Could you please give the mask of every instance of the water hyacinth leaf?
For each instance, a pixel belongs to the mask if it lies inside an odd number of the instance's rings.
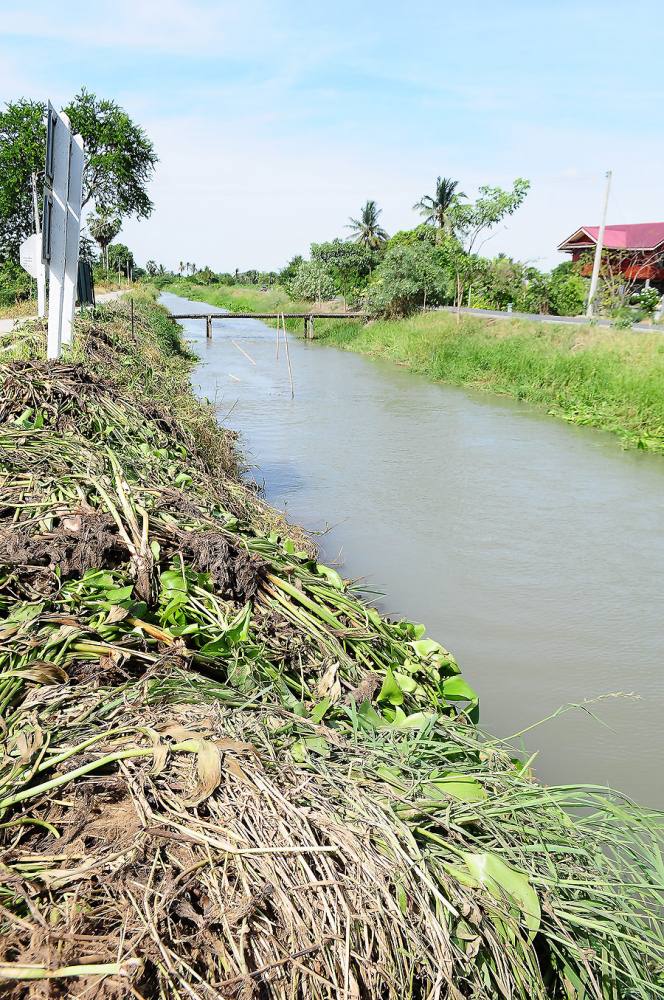
[[[393,670],[393,675],[400,689],[405,693],[413,693],[419,690],[422,691],[422,687],[415,681],[413,677],[396,670]]]
[[[461,775],[450,775],[434,779],[426,783],[423,788],[424,795],[430,798],[443,798],[447,796],[466,802],[474,802],[481,801],[487,798],[486,790],[473,776]]]
[[[110,589],[106,593],[106,600],[112,604],[118,605],[125,601],[131,599],[133,589],[133,585]]]
[[[436,722],[437,717],[434,713],[419,711],[406,716],[400,724],[400,728],[409,729],[424,729]]]
[[[538,895],[526,875],[508,865],[499,857],[492,853],[478,853],[464,852],[464,860],[469,873],[478,885],[482,886],[498,900],[507,898],[519,912],[519,917],[528,929],[532,939],[539,929],[541,918],[541,910]]]
[[[344,587],[343,580],[337,571],[322,564],[317,564],[317,572],[325,578],[331,586],[338,590],[343,591]]]
[[[429,638],[427,639],[419,639],[411,642],[410,644],[418,657],[425,659],[433,655],[448,655],[444,648],[434,640]]]
[[[392,670],[388,668],[380,691],[378,695],[378,702],[387,702],[394,706],[401,705],[404,700],[404,695],[396,679]]]
[[[177,591],[186,592],[188,588],[186,579],[181,570],[166,570],[160,574],[160,583],[162,592]]]
[[[445,698],[452,700],[461,700],[475,702],[478,700],[478,696],[474,689],[462,677],[458,675],[444,680],[442,686],[442,692]]]

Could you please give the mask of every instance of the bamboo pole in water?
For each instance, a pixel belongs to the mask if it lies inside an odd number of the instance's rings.
[[[285,346],[288,368],[291,391],[291,399],[294,399],[294,389],[289,350],[284,313],[281,316],[283,328],[283,337]]]

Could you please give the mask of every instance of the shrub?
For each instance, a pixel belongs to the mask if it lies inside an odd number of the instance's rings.
[[[366,301],[368,310],[373,313],[390,316],[402,316],[431,304],[439,304],[450,299],[453,292],[453,280],[441,248],[424,242],[419,242],[411,245],[395,244],[388,250],[369,287]]]
[[[290,291],[293,297],[308,301],[319,301],[333,298],[335,294],[335,282],[327,267],[320,260],[312,260],[300,262],[290,285]]]

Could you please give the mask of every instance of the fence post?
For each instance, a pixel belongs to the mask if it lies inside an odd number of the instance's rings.
[[[212,339],[212,316],[208,315],[206,318],[206,339]]]

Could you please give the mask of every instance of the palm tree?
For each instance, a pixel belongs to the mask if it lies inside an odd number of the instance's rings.
[[[388,239],[388,235],[378,222],[379,217],[382,212],[373,200],[368,200],[361,210],[360,219],[351,218],[347,228],[353,231],[349,239],[357,243],[362,244],[369,249],[375,249]]]
[[[183,260],[179,262],[178,272],[181,277],[184,272],[185,266]]]
[[[426,195],[412,207],[425,217],[425,222],[437,225],[442,229],[449,228],[447,216],[449,209],[457,200],[468,197],[462,192],[457,192],[458,182],[445,177],[437,176],[435,195]]]

